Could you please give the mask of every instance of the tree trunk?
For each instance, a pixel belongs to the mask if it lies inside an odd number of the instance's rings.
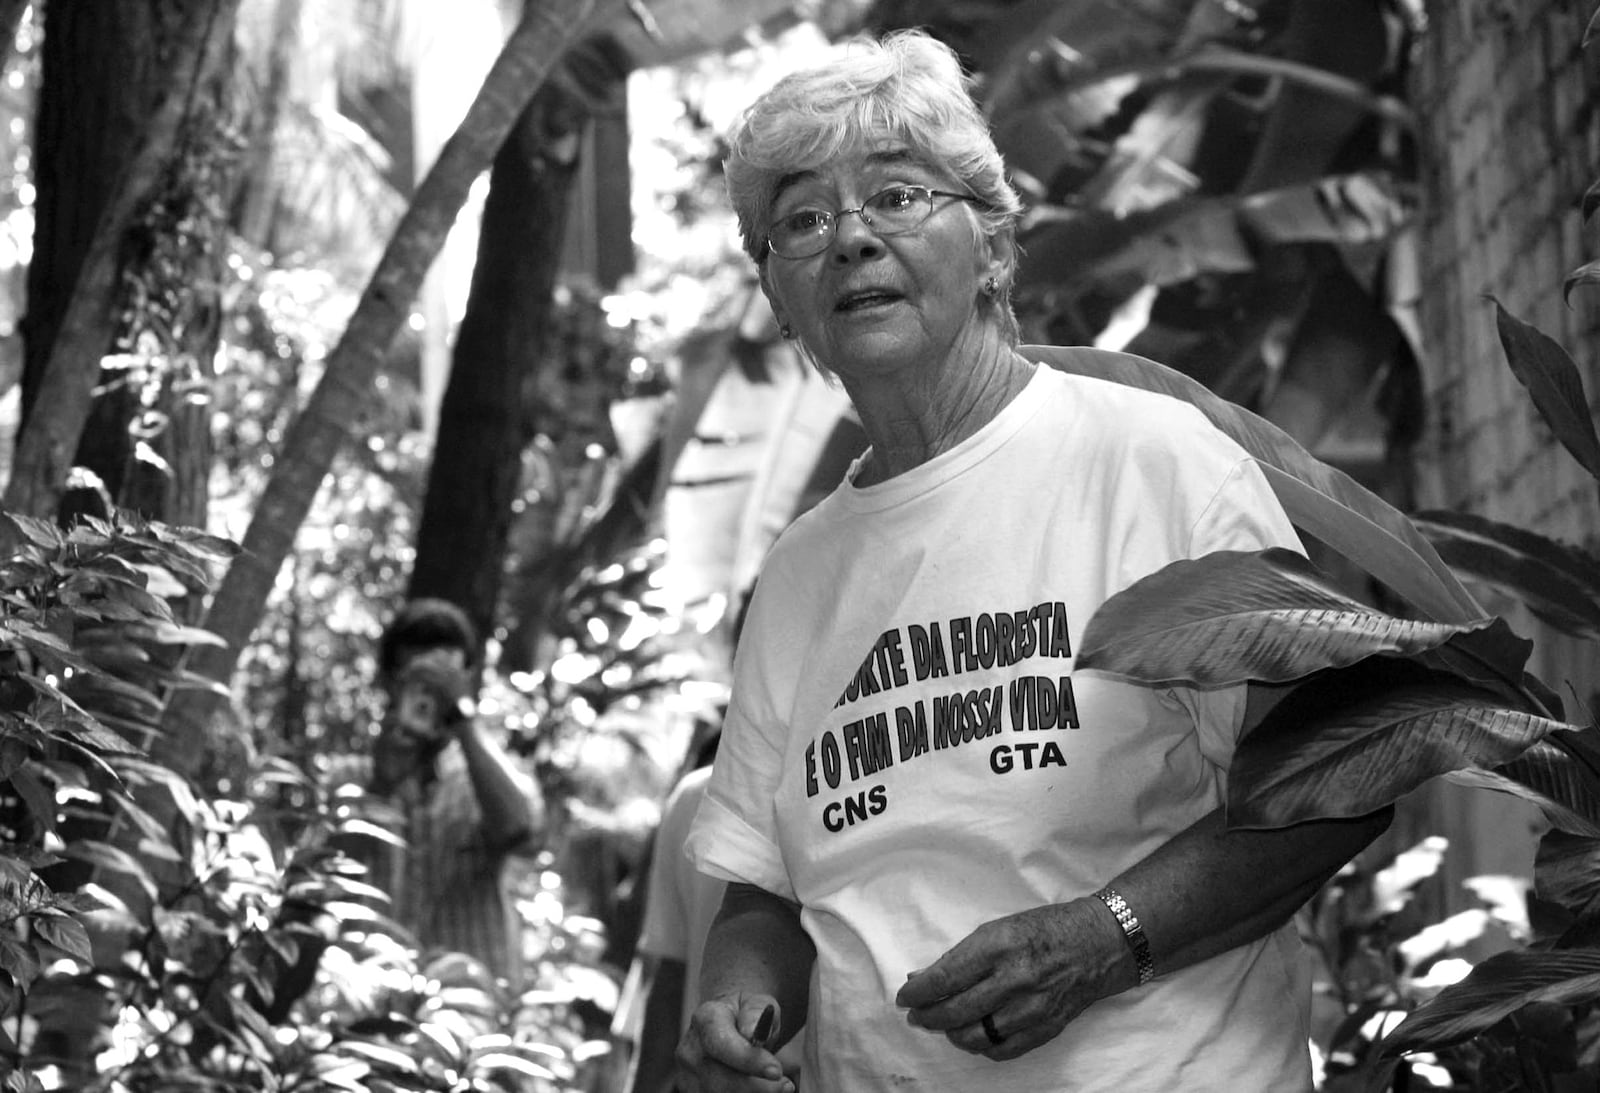
[[[47,70],[40,105],[41,194],[54,187],[76,195],[72,205],[84,214],[73,217],[63,201],[52,200],[39,226],[38,272],[30,271],[23,424],[5,497],[8,509],[41,517],[53,515],[90,417],[102,358],[109,351],[118,321],[115,311],[125,237],[135,218],[159,191],[184,122],[202,89],[210,86],[229,55],[238,0],[198,0],[181,7],[66,4],[48,7],[44,50],[65,67]],[[144,71],[170,74],[153,108],[136,89]],[[150,30],[145,42],[172,31],[160,54],[129,47],[129,25]],[[79,136],[88,138],[70,150],[59,143]],[[84,116],[101,119],[102,128],[84,126]],[[136,147],[120,143],[123,133],[135,134]],[[116,181],[97,193],[96,179]],[[64,158],[46,164],[57,146]]]
[[[522,451],[528,440],[523,391],[546,351],[552,293],[561,256],[571,185],[578,166],[579,135],[587,119],[585,108],[554,81],[540,91],[521,116],[493,165],[468,301],[457,338],[449,381],[442,400],[437,440],[418,532],[409,595],[442,597],[460,605],[474,621],[481,641],[493,632],[514,501],[522,478]]]
[[[160,92],[159,28],[149,3],[119,5],[51,5],[39,20],[44,40],[39,49],[41,73],[34,152],[36,185],[34,257],[27,270],[28,308],[22,323],[25,354],[21,393],[22,423],[31,416],[53,347],[98,225],[147,125]],[[103,451],[115,446],[118,450],[92,467],[104,483],[110,470],[123,466],[128,450],[126,430],[97,421],[82,430]],[[125,421],[126,408],[114,394],[93,400],[89,414],[96,420],[113,401]],[[84,443],[75,436],[75,462],[85,463]]]
[[[262,611],[275,578],[335,454],[372,400],[374,381],[428,269],[448,233],[474,179],[488,165],[523,110],[569,45],[592,31],[602,0],[554,0],[530,7],[506,43],[462,123],[423,180],[378,265],[307,404],[288,429],[281,458],[242,540],[243,551],[231,563],[208,613],[206,627],[225,641],[223,649],[207,646],[191,649],[189,667],[205,678],[225,685]],[[203,748],[207,725],[223,696],[197,689],[176,694],[164,716],[166,758],[185,771],[193,769]]]

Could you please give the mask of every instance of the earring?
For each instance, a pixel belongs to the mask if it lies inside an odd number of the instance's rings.
[[[780,326],[780,336],[786,340],[791,340],[795,337],[793,329],[789,324],[785,323]]]
[[[999,293],[999,286],[996,279],[991,276],[984,282],[983,291],[987,296],[993,298]]]

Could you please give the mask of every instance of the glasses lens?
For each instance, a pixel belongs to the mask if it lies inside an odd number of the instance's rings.
[[[827,212],[817,209],[802,209],[780,218],[772,224],[769,233],[769,244],[776,253],[785,257],[802,257],[819,252],[826,247],[832,235],[834,217]]]
[[[932,192],[924,187],[900,186],[881,191],[868,199],[865,204],[865,210],[873,227],[881,232],[889,234],[911,230],[925,221],[932,212]]]

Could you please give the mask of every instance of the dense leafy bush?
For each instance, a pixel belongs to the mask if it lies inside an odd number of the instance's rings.
[[[613,978],[599,967],[598,923],[565,913],[561,879],[546,869],[527,873],[524,895],[531,987],[516,998],[471,960],[447,955],[423,967],[403,930],[382,915],[382,898],[332,838],[365,822],[353,802],[331,797],[292,763],[271,758],[244,763],[232,797],[207,796],[163,766],[153,728],[170,688],[193,684],[172,651],[208,637],[175,622],[167,597],[200,593],[209,581],[209,566],[232,550],[225,541],[120,515],[79,524],[70,533],[18,516],[3,518],[6,559],[0,563],[0,774],[5,777],[7,841],[0,851],[0,1069],[8,1089],[198,1090],[553,1091],[585,1087],[604,1047],[590,1036],[616,999]]]

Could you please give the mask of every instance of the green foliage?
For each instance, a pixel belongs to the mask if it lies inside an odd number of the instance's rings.
[[[559,1091],[584,1086],[600,1052],[582,1007],[612,1007],[616,990],[598,964],[594,922],[565,914],[559,877],[537,874],[527,903],[529,942],[538,952],[530,989],[517,998],[463,958],[446,955],[426,965],[381,910],[383,896],[335,843],[359,823],[360,811],[330,796],[294,764],[270,757],[251,764],[234,797],[208,797],[146,754],[166,694],[193,681],[172,651],[211,638],[175,621],[167,597],[201,594],[210,584],[210,566],[234,551],[225,540],[116,513],[110,521],[87,520],[68,532],[24,517],[4,516],[0,587],[0,776],[5,779],[7,840],[0,850],[0,1075],[8,1089],[175,1090]]]
[[[1317,959],[1317,996],[1325,1015],[1317,1040],[1321,1073],[1318,1087],[1328,1093],[1346,1093],[1387,1088],[1473,1089],[1577,1088],[1526,1081],[1530,1072],[1521,1058],[1546,1052],[1554,1070],[1576,1070],[1572,1051],[1557,1044],[1562,1024],[1545,1006],[1503,1021],[1504,1013],[1484,1021],[1475,1039],[1434,1037],[1401,1059],[1385,1049],[1417,1028],[1409,1015],[1468,974],[1471,965],[1454,953],[1494,932],[1521,943],[1531,936],[1524,882],[1508,877],[1478,877],[1473,884],[1483,905],[1428,924],[1413,898],[1417,887],[1436,873],[1448,849],[1448,840],[1433,835],[1380,866],[1352,864],[1320,892],[1300,914],[1301,935]]]
[[[1552,828],[1546,839],[1581,845],[1591,880],[1600,862],[1593,849],[1600,837],[1600,726],[1563,723],[1561,704],[1549,687],[1524,671],[1530,647],[1500,620],[1483,618],[1447,625],[1395,616],[1341,595],[1303,560],[1271,550],[1260,555],[1220,554],[1167,568],[1110,599],[1087,627],[1077,661],[1151,684],[1184,680],[1211,686],[1248,681],[1299,681],[1299,688],[1241,743],[1230,771],[1229,816],[1239,824],[1272,827],[1314,818],[1359,815],[1387,805],[1436,776],[1521,797],[1540,806]],[[1396,1019],[1369,1029],[1361,1065],[1327,1088],[1377,1091],[1418,1068],[1417,1052],[1435,1054],[1449,1089],[1561,1088],[1562,1076],[1579,1070],[1591,1084],[1600,1074],[1600,1010],[1597,1006],[1594,887],[1572,882],[1573,852],[1540,854],[1534,875],[1545,899],[1545,929],[1531,935],[1531,950],[1492,957],[1461,982],[1426,995],[1392,987],[1382,1002],[1345,1000],[1351,1020],[1364,1027],[1383,1009]],[[1465,529],[1496,548],[1446,551],[1457,562],[1488,559],[1490,577],[1501,589],[1593,586],[1600,573],[1583,571],[1581,556],[1524,532],[1503,536],[1485,522],[1433,519],[1454,539]],[[1593,435],[1569,423],[1573,405],[1584,405],[1575,363],[1552,342],[1534,338],[1502,312],[1503,348],[1560,437]],[[1347,538],[1374,533],[1349,507]],[[1398,563],[1405,572],[1424,573],[1431,564],[1421,556]],[[1583,619],[1582,605],[1568,604],[1565,614],[1544,610],[1546,617]],[[1384,550],[1355,554],[1381,563],[1372,575],[1386,577]],[[1255,423],[1242,416],[1232,426],[1248,431]],[[1459,949],[1476,935],[1453,940]]]
[[[1568,723],[1553,689],[1525,671],[1530,646],[1498,619],[1476,618],[1439,562],[1523,601],[1537,618],[1579,638],[1594,638],[1600,558],[1524,530],[1465,514],[1427,513],[1400,529],[1368,519],[1375,507],[1307,464],[1268,425],[1249,416],[1211,416],[1268,465],[1269,478],[1298,524],[1307,512],[1320,518],[1314,533],[1383,582],[1426,621],[1399,617],[1342,596],[1303,562],[1278,555],[1218,555],[1168,568],[1112,598],[1090,623],[1077,660],[1144,682],[1300,681],[1297,690],[1240,744],[1230,775],[1230,819],[1249,825],[1276,826],[1312,818],[1358,814],[1388,805],[1435,776],[1516,796],[1538,805],[1549,825],[1533,867],[1534,891],[1500,898],[1498,918],[1519,923],[1511,948],[1472,966],[1452,955],[1478,938],[1482,922],[1454,920],[1408,931],[1395,916],[1405,903],[1375,893],[1383,878],[1350,870],[1311,904],[1309,930],[1345,1018],[1331,1034],[1324,1089],[1348,1092],[1408,1088],[1577,1090],[1594,1088],[1600,1075],[1600,729],[1586,710],[1580,723]],[[1577,365],[1559,344],[1494,301],[1497,329],[1509,366],[1558,442],[1599,481],[1600,443]],[[1568,277],[1563,292],[1597,281],[1590,266]],[[1430,983],[1424,970],[1440,961],[1456,965]],[[1165,377],[1143,373],[1131,381],[1161,389]],[[1586,219],[1599,207],[1591,191],[1582,204]]]
[[[417,414],[416,346],[403,340],[371,417],[352,427],[360,442],[341,446],[238,668],[238,699],[254,749],[288,758],[311,770],[329,755],[364,751],[376,724],[374,648],[387,616],[404,597],[432,453]],[[513,672],[546,676],[562,634],[527,644],[517,640],[523,627],[544,626],[583,592],[582,576],[559,603],[530,603],[518,574],[540,568],[584,533],[586,516],[603,504],[621,458],[608,414],[615,401],[658,393],[662,382],[660,368],[637,355],[631,330],[611,324],[599,296],[579,284],[557,289],[544,366],[529,374],[523,402],[525,415],[524,490],[514,505],[501,626],[491,635],[486,693],[507,728],[525,734],[546,721],[549,703],[505,682]],[[230,323],[211,393],[217,449],[210,494],[219,525],[241,534],[278,459],[284,431],[320,374],[327,349],[335,343],[355,297],[319,270],[275,263],[240,244],[231,258]],[[519,656],[508,660],[496,656],[509,635]]]

